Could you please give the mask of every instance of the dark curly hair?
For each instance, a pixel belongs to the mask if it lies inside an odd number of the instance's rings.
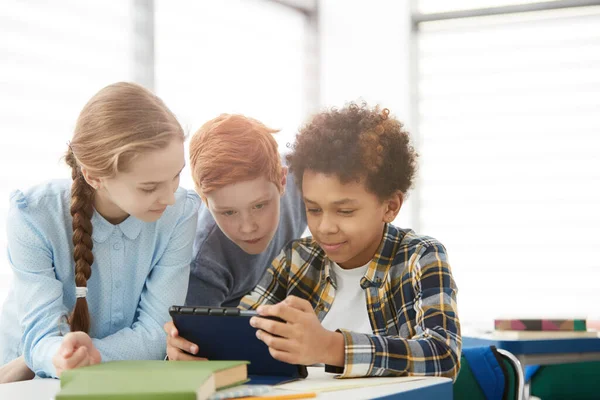
[[[371,108],[364,103],[360,105],[352,103],[341,109],[333,108],[317,115],[301,129],[292,147],[293,151],[286,157],[290,169],[294,174],[301,189],[304,171],[308,169],[327,174],[334,174],[344,183],[365,178],[366,188],[383,200],[398,190],[405,194],[412,185],[416,170],[418,156],[410,142],[409,134],[403,128],[403,124],[394,118],[390,117],[388,108],[381,110],[379,106]]]

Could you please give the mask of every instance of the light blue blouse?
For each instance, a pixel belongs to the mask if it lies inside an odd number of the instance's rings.
[[[179,188],[176,193],[176,204],[168,207],[159,220],[152,223],[145,223],[131,216],[119,225],[112,225],[95,211],[92,219],[94,263],[88,285],[87,299],[91,318],[90,334],[104,361],[131,359],[161,359],[165,357],[166,336],[162,327],[169,318],[168,308],[175,304],[183,304],[186,294],[200,199],[195,193]],[[63,335],[69,331],[65,318],[73,309],[75,302],[75,288],[71,217],[70,212],[70,181],[55,181],[32,188],[25,193],[18,191],[13,193],[7,222],[8,238],[8,255],[14,274],[13,286],[0,317],[0,363],[8,362],[23,353],[27,364],[37,375],[44,377],[57,376],[51,360],[61,344]]]

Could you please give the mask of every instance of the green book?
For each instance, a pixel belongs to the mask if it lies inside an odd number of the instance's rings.
[[[65,371],[61,377],[61,391],[56,395],[55,400],[64,400],[137,399],[142,398],[152,400],[162,399],[187,400],[201,400],[206,399],[218,389],[237,385],[248,381],[247,376],[247,361],[116,361]]]

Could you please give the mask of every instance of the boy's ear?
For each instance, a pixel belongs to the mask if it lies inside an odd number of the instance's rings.
[[[100,178],[95,178],[89,174],[89,173],[86,168],[82,167],[81,166],[81,171],[83,176],[85,180],[93,189],[98,190],[101,186],[102,182]]]
[[[283,166],[281,170],[281,193],[279,194],[283,195],[285,192],[286,183],[287,183],[288,168],[287,166]]]
[[[402,206],[404,197],[404,193],[397,191],[385,201],[385,207],[386,207],[384,215],[384,222],[389,223],[393,222],[397,216]]]

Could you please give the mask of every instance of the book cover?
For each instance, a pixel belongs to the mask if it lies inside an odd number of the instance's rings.
[[[61,375],[61,389],[55,400],[75,400],[80,399],[91,400],[102,399],[117,400],[136,399],[141,398],[153,400],[163,399],[186,400],[203,400],[208,398],[219,388],[236,385],[247,381],[247,361],[115,361],[77,369],[66,371]]]
[[[585,319],[496,319],[494,323],[495,330],[500,331],[586,331],[587,329]]]

